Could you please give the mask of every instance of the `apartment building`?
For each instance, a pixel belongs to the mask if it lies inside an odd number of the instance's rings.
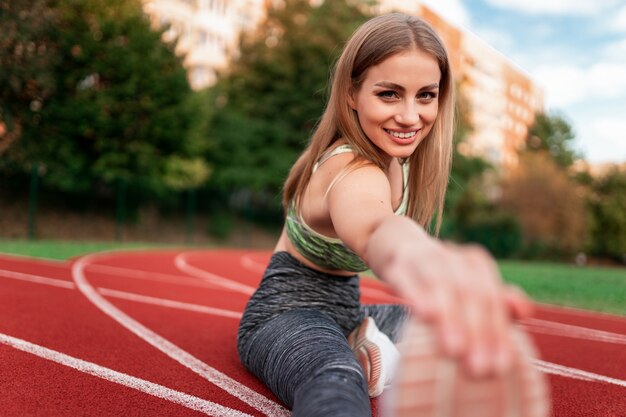
[[[418,1],[408,2],[400,0],[381,0],[378,12],[397,10],[423,17],[437,30],[447,47],[460,91],[466,98],[470,106],[470,121],[473,126],[473,132],[460,150],[465,153],[481,155],[500,167],[509,167],[517,164],[517,151],[525,146],[528,129],[533,124],[535,113],[543,110],[543,92],[527,73],[508,58],[471,32],[455,27]]]
[[[195,89],[200,89],[212,85],[216,78],[216,70],[224,69],[228,65],[229,56],[237,51],[240,33],[242,29],[254,28],[265,15],[267,8],[267,0],[144,0],[144,10],[149,15],[154,26],[168,28],[164,36],[167,41],[176,40],[176,51],[179,55],[184,56],[184,64],[188,71],[190,84]]]
[[[502,166],[515,166],[517,162],[517,152],[525,146],[528,130],[534,122],[535,113],[543,111],[543,91],[530,78],[527,74],[508,59],[470,32],[463,35],[462,49],[460,89],[471,104],[471,119],[474,130],[467,143],[469,153],[477,153]]]
[[[382,0],[372,11],[381,13],[396,10],[420,16],[431,23],[446,44],[461,93],[466,97],[471,109],[470,119],[474,130],[460,151],[465,153],[482,155],[498,166],[514,166],[517,162],[517,151],[525,145],[527,133],[534,120],[534,114],[543,109],[543,93],[527,74],[509,59],[472,33],[454,26],[419,1],[393,0]],[[193,88],[202,88],[215,83],[215,71],[226,67],[230,56],[236,52],[241,30],[252,29],[263,19],[270,4],[280,0],[144,0],[145,9],[155,24],[169,28],[165,35],[167,40],[177,39],[177,52],[185,56],[184,64],[188,69],[190,82]]]

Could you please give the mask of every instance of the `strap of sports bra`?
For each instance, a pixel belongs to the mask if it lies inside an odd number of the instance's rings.
[[[402,170],[403,188],[403,194],[401,203],[396,210],[396,214],[400,213],[404,214],[408,205],[408,189],[409,165],[408,158],[401,163]],[[319,167],[322,164],[330,158],[336,155],[344,153],[353,152],[352,146],[348,144],[343,144],[338,146],[324,154],[322,156],[316,163],[313,168],[314,173]]]
[[[352,146],[348,144],[344,144],[336,147],[330,151],[323,154],[321,158],[317,161],[313,168],[314,173],[319,167],[322,164],[330,158],[336,155],[344,153],[353,152]]]

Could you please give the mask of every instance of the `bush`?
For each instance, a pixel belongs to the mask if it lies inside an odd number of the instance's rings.
[[[232,232],[234,228],[234,217],[232,213],[224,211],[218,211],[212,214],[209,224],[208,229],[209,234],[218,239],[224,240],[228,238]]]
[[[461,231],[462,241],[478,243],[482,245],[492,253],[496,258],[506,258],[514,256],[521,250],[522,242],[521,228],[515,218],[507,214],[501,213],[494,216],[484,217],[462,226]]]

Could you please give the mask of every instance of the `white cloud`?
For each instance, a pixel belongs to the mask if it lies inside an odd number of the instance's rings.
[[[531,72],[532,78],[540,84],[544,90],[545,94],[546,104],[548,108],[557,108],[572,104],[580,100],[585,94],[585,80],[584,71],[576,68],[565,66],[549,66],[536,69]]]
[[[533,78],[543,87],[546,94],[546,103],[548,108],[558,108],[579,103],[585,100],[626,98],[626,62],[601,62],[587,68],[580,68],[564,65],[546,66],[538,68],[531,72]]]
[[[603,58],[611,62],[626,62],[626,39],[625,39],[609,44],[603,48],[602,53]]]
[[[463,4],[463,0],[420,0],[420,2],[433,10],[438,14],[448,21],[458,26],[468,26],[470,20],[469,18],[469,14],[466,8]]]
[[[574,146],[582,152],[587,160],[593,163],[608,162],[626,162],[626,36],[620,36],[626,33],[626,0],[604,0],[597,2],[586,0],[483,0],[491,5],[500,8],[500,17],[514,19],[517,14],[535,15],[542,14],[550,17],[571,16],[583,16],[590,24],[584,28],[560,25],[561,19],[549,19],[550,26],[538,27],[551,42],[532,43],[541,36],[529,37],[514,24],[510,25],[510,32],[499,33],[490,29],[490,14],[472,20],[472,31],[507,56],[527,72],[534,81],[544,90],[546,111],[556,111],[566,117],[574,129],[576,137]],[[592,30],[590,37],[575,48],[567,42],[577,37],[568,35],[568,30]],[[537,28],[533,28],[533,35],[537,35]],[[607,36],[613,39],[607,44]]]
[[[618,115],[613,117],[603,117],[593,120],[588,121],[583,121],[578,128],[577,141],[587,160],[593,163],[610,162],[626,162],[626,120],[621,119]]]
[[[619,2],[621,0],[604,0],[599,2],[587,0],[485,0],[493,6],[515,10],[531,14],[568,14],[593,15],[601,13]]]
[[[483,27],[478,27],[476,31],[474,32],[478,37],[497,50],[503,53],[512,50],[515,43],[513,38],[510,33],[500,31]]]
[[[621,7],[621,8],[614,17],[612,26],[615,30],[620,31],[626,31],[626,5]]]

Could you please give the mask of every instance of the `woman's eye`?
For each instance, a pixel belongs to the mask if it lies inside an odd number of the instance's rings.
[[[392,99],[397,98],[397,94],[393,91],[389,90],[390,91],[383,91],[377,94],[380,97],[384,99]]]
[[[428,100],[428,101],[437,98],[437,93],[433,92],[423,92],[418,95],[418,99],[425,101]]]

